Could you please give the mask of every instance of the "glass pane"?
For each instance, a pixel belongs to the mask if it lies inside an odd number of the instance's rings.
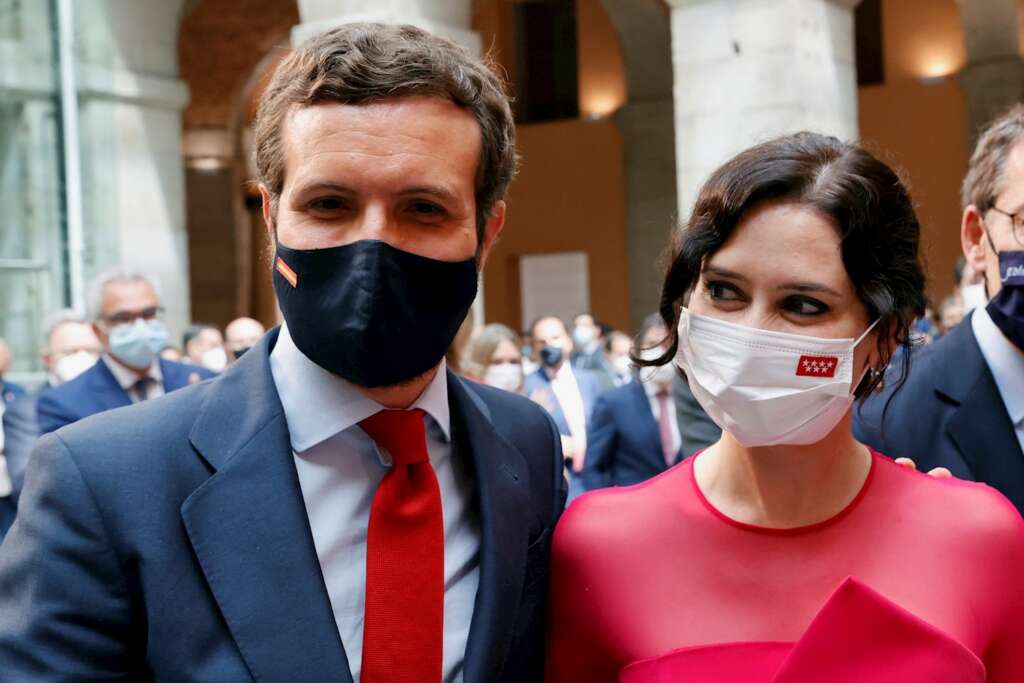
[[[41,376],[40,348],[42,325],[47,314],[63,306],[63,243],[59,121],[53,65],[52,26],[49,3],[44,0],[0,0],[0,204],[4,209],[0,222],[0,334],[11,345],[14,359],[8,375],[11,379],[32,380]]]

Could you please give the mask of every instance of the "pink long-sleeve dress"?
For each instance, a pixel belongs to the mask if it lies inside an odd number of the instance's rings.
[[[941,683],[1024,683],[1024,520],[1000,493],[984,485],[956,480],[940,480],[903,468],[874,452],[869,475],[858,496],[835,517],[814,525],[784,531],[754,526],[728,518],[709,503],[696,484],[692,458],[656,478],[636,486],[603,490],[582,496],[564,513],[553,540],[547,680],[551,683],[586,682],[657,683],[676,681],[727,683]]]

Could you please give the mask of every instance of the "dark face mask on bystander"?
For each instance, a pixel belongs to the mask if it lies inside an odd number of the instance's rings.
[[[1017,348],[1024,352],[1024,251],[999,251],[999,270],[1002,283],[999,291],[989,302],[986,309],[994,323]]]
[[[314,363],[360,387],[371,388],[393,386],[420,377],[440,362],[469,310],[477,292],[477,270],[475,257],[461,262],[440,261],[403,251],[377,240],[364,240],[342,246],[311,250],[290,249],[278,243],[273,279],[279,305],[295,345]]]

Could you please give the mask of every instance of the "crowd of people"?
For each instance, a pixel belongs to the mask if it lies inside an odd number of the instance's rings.
[[[44,333],[47,386],[35,394],[1,383],[6,469],[0,496],[9,531],[0,548],[0,678],[15,680],[363,681],[367,683],[711,680],[721,683],[1024,681],[1024,592],[1018,585],[1024,562],[1024,105],[1008,111],[981,134],[963,185],[958,289],[933,317],[926,298],[920,227],[909,192],[895,171],[859,145],[808,132],[779,137],[743,151],[712,172],[679,230],[672,230],[660,308],[632,335],[603,326],[590,314],[539,317],[522,335],[503,325],[466,322],[483,268],[505,222],[505,195],[516,170],[515,127],[502,83],[488,65],[454,44],[413,27],[349,24],[316,36],[282,60],[261,99],[255,130],[258,170],[281,324],[268,331],[250,319],[189,328],[177,349],[168,340],[158,286],[144,273],[114,270],[96,280],[86,316],[59,313]]]

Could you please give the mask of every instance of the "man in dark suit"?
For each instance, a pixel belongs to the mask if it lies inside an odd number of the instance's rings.
[[[37,410],[40,433],[44,434],[93,414],[156,397],[213,376],[212,372],[195,366],[164,360],[157,355],[166,343],[167,333],[160,319],[162,312],[156,283],[142,273],[116,268],[100,276],[92,287],[91,305],[94,330],[103,347],[103,354],[93,366],[70,381],[42,391],[37,399]]]
[[[963,186],[961,240],[968,267],[983,276],[990,299],[988,306],[981,306],[943,338],[911,353],[910,372],[903,383],[900,363],[894,362],[887,375],[884,390],[869,399],[860,410],[854,410],[856,437],[892,457],[911,457],[922,470],[945,466],[958,478],[980,481],[997,488],[1024,512],[1024,384],[1023,313],[1018,285],[1007,284],[1014,280],[1006,265],[1024,246],[1024,108],[1018,107],[991,124],[980,137]]]
[[[514,121],[498,77],[462,49],[414,28],[350,23],[312,39],[283,60],[264,93],[256,125],[257,162],[268,233],[276,243],[274,285],[285,321],[221,376],[163,397],[94,416],[43,437],[33,455],[17,519],[0,550],[0,672],[9,680],[386,681],[520,682],[542,679],[549,542],[566,497],[557,429],[543,410],[525,398],[464,382],[445,370],[444,354],[476,295],[479,271],[504,223],[504,196],[515,169]]]
[[[535,321],[531,328],[531,337],[535,352],[542,366],[524,379],[524,394],[545,408],[553,418],[561,436],[563,453],[569,468],[569,501],[584,490],[578,475],[585,464],[588,425],[597,398],[605,390],[599,377],[592,371],[572,367],[571,358],[574,346],[564,321],[554,316],[544,316]]]
[[[694,425],[710,421],[699,405],[689,421],[679,420],[680,410],[674,386],[679,374],[673,363],[652,369],[641,369],[638,380],[603,394],[596,401],[588,432],[586,461],[582,474],[583,484],[587,490],[610,486],[622,486],[636,484],[659,474],[685,457],[717,440],[717,436],[691,450],[696,439]],[[666,337],[666,329],[660,316],[654,315],[646,319],[640,335],[640,349],[646,354],[656,358],[665,352],[661,345]]]
[[[44,331],[44,342],[40,355],[48,377],[42,390],[56,387],[74,378],[96,362],[103,348],[91,324],[73,310],[60,310],[48,317]],[[0,540],[5,535],[14,519],[18,498],[31,451],[39,435],[36,411],[37,394],[23,397],[9,404],[3,413],[2,426],[3,433],[2,448],[11,484],[11,491],[8,496],[0,498]]]

